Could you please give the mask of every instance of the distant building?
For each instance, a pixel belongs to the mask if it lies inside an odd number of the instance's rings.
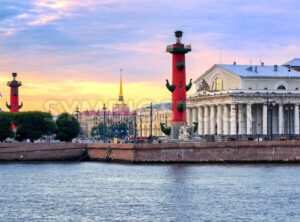
[[[158,137],[165,136],[162,132],[160,127],[160,123],[166,123],[167,127],[171,125],[172,117],[172,105],[171,101],[166,103],[155,104],[151,107],[153,107],[152,118],[152,135]],[[140,137],[148,137],[150,134],[151,125],[150,110],[150,106],[140,108],[136,110],[136,116],[137,136]]]
[[[197,133],[201,136],[208,136],[225,140],[230,139],[268,139],[299,138],[300,130],[299,126],[300,84],[300,59],[295,59],[280,66],[275,65],[269,66],[263,64],[257,65],[239,65],[235,63],[231,65],[225,64],[214,65],[197,79],[195,81],[197,92],[189,97],[187,103],[187,119],[189,126],[198,121],[199,128]]]
[[[75,113],[75,116],[78,120],[80,124],[82,131],[84,135],[91,135],[92,129],[97,126],[101,123],[105,124],[108,128],[109,127],[114,124],[118,124],[123,123],[127,124],[129,131],[130,134],[133,135],[133,112],[130,111],[129,106],[125,103],[123,95],[123,86],[122,77],[121,75],[120,81],[120,85],[119,98],[115,105],[113,106],[113,110],[111,111],[106,108],[104,104],[104,106],[102,110],[96,110],[98,111],[92,110],[79,112]]]

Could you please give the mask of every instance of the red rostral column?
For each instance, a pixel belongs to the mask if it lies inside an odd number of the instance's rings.
[[[175,34],[176,39],[176,43],[172,45],[167,45],[167,51],[173,55],[172,62],[172,84],[171,86],[168,80],[166,85],[168,89],[172,92],[172,122],[171,133],[173,139],[177,139],[178,135],[179,127],[184,124],[186,124],[186,92],[191,88],[192,84],[192,80],[190,80],[190,84],[186,85],[186,71],[185,58],[185,54],[191,51],[191,46],[182,44],[181,41],[183,33],[182,31],[176,31]]]
[[[8,82],[7,85],[8,86],[11,88],[10,101],[10,106],[7,102],[6,104],[7,108],[11,111],[10,112],[16,113],[14,112],[19,112],[19,109],[21,109],[23,105],[23,103],[22,102],[19,106],[19,98],[18,89],[21,85],[22,87],[22,83],[16,80],[17,74],[18,73],[12,73],[13,79],[13,80]]]

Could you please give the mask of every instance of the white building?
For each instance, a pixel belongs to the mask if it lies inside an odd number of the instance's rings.
[[[188,97],[187,106],[187,115],[188,123],[190,126],[194,122],[198,122],[198,134],[204,136],[214,139],[253,139],[257,138],[268,139],[276,139],[289,137],[298,138],[300,131],[299,127],[300,83],[300,59],[295,59],[281,66],[274,65],[268,66],[263,64],[255,66],[232,64],[234,65],[224,65],[226,64],[215,65],[194,81],[197,91],[196,93]]]

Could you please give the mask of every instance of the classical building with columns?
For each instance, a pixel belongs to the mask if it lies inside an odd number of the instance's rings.
[[[211,140],[231,140],[242,139],[246,140],[259,139],[264,140],[287,139],[296,139],[300,138],[299,117],[300,93],[300,59],[294,59],[281,66],[275,65],[239,65],[234,62],[232,65],[224,64],[215,65],[194,81],[196,88],[196,93],[189,96],[187,103],[187,116],[188,126],[198,121],[198,135]]]

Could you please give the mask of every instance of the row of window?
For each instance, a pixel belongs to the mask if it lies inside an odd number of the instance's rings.
[[[118,116],[115,116],[111,117],[106,117],[106,119],[115,119],[126,120],[130,118],[131,117]],[[102,116],[100,117],[94,117],[94,120],[98,120],[98,119],[102,120],[105,118]]]
[[[222,91],[224,88],[223,79],[222,81],[221,77],[216,77],[213,82],[211,89],[211,90],[216,91]],[[286,86],[282,85],[279,85],[277,88],[277,90],[286,90]],[[295,89],[298,90],[298,88]],[[253,88],[248,88],[251,89]]]
[[[125,122],[118,121],[117,122],[109,123],[111,122],[106,123],[109,125],[114,124],[120,124]],[[94,126],[98,126],[100,123],[101,122],[94,122]],[[102,123],[103,123],[103,122],[102,121]],[[128,123],[127,122],[127,124],[128,124]]]

